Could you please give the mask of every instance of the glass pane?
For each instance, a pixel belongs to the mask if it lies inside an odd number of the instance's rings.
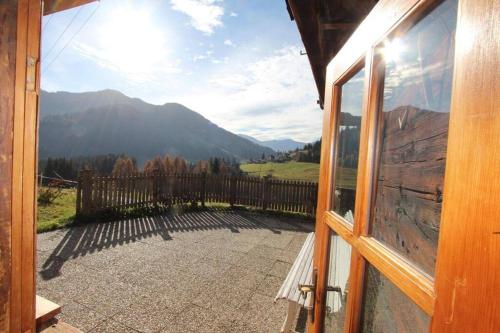
[[[348,284],[350,269],[351,249],[350,245],[339,236],[332,232],[330,238],[330,242],[328,270],[328,286],[336,287],[340,287],[341,292],[327,292],[325,318],[325,333],[332,333],[343,332],[348,290]]]
[[[430,317],[426,314],[402,292],[375,268],[367,263],[365,275],[365,283],[363,305],[361,321],[362,332],[371,333],[399,333],[428,332],[430,321]]]
[[[341,87],[340,113],[339,115],[336,142],[336,163],[334,171],[335,178],[335,183],[333,210],[345,218],[348,222],[353,223],[358,161],[360,132],[364,82],[365,71],[364,68],[359,71]]]
[[[372,214],[371,235],[388,245],[432,275],[434,271],[439,230],[444,178],[453,66],[457,4],[455,0],[449,0],[442,3],[402,36],[388,41],[380,51],[385,61],[385,76],[382,109],[379,126],[379,164],[376,182],[375,205]]]

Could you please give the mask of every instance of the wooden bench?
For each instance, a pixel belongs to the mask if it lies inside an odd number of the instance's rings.
[[[285,333],[293,332],[292,329],[293,322],[294,322],[300,307],[311,309],[311,293],[307,293],[307,297],[303,297],[299,289],[299,284],[312,285],[313,265],[313,256],[315,239],[313,231],[307,237],[303,245],[288,274],[276,296],[275,301],[282,299],[288,301],[288,306],[287,315],[285,319],[280,332]]]
[[[298,309],[301,307],[311,311],[312,307],[312,293],[302,294],[299,289],[299,285],[305,285],[305,287],[312,285],[313,273],[313,257],[315,238],[315,233],[310,233],[307,237],[284,282],[274,300],[284,299],[288,301],[288,308],[287,315],[281,329],[281,333],[288,333],[292,332],[292,325],[296,317]],[[331,235],[329,249],[330,247],[329,261],[328,265],[329,269],[326,291],[330,291],[326,297],[326,314],[338,313],[344,305],[348,287],[349,271],[349,264],[351,256],[351,246],[346,242],[341,240],[340,236],[336,235]],[[349,221],[353,221],[352,212],[347,212],[346,217]]]

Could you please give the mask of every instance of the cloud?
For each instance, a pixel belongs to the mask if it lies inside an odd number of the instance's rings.
[[[223,64],[227,63],[229,58],[227,57],[225,57],[221,59],[211,59],[211,62],[214,64]]]
[[[227,64],[214,74],[205,85],[210,87],[209,91],[200,90],[194,93],[196,100],[191,96],[179,97],[182,103],[202,114],[215,123],[235,133],[251,134],[261,139],[271,139],[289,137],[302,141],[311,141],[320,137],[321,129],[322,113],[316,104],[317,92],[307,58],[299,55],[300,47],[296,46],[287,46],[266,57],[245,63]],[[233,58],[241,59],[237,54]]]
[[[231,17],[238,17],[238,14],[234,12],[232,12],[228,15]]]
[[[225,41],[224,39],[224,45],[231,46],[235,46],[235,45],[230,39],[226,39]]]
[[[213,52],[212,50],[208,50],[203,54],[199,54],[194,56],[193,58],[193,62],[196,62],[202,60],[212,59]]]
[[[193,57],[193,61],[196,62],[198,61],[207,59],[207,56],[205,55],[197,55]]]
[[[214,34],[214,28],[223,26],[223,23],[221,19],[224,14],[224,9],[221,4],[222,0],[171,0],[172,9],[176,10],[189,16],[191,25],[196,29],[208,35]]]

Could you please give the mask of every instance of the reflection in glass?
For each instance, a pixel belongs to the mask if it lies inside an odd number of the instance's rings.
[[[372,235],[418,265],[429,274],[434,274],[441,211],[452,81],[457,4],[457,0],[446,0],[427,15],[408,31],[384,43],[380,50],[383,58],[380,65],[385,67],[382,113],[379,119],[379,152],[375,199],[370,230]]]
[[[338,121],[338,125],[336,133],[336,155],[334,172],[335,188],[333,199],[333,210],[342,216],[350,223],[354,223],[354,211],[356,187],[359,147],[363,94],[365,72],[364,68],[359,71],[341,87],[340,111]]]
[[[341,293],[335,292],[327,292],[325,318],[325,333],[332,333],[343,332],[345,317],[348,289],[348,284],[350,269],[351,249],[350,245],[339,236],[332,232],[330,238],[330,242],[328,270],[328,286],[337,286],[341,288]]]
[[[363,300],[363,307],[361,317],[361,332],[368,333],[409,333],[428,332],[430,322],[430,318],[414,303],[403,293],[374,267],[367,263],[365,275],[365,284]]]

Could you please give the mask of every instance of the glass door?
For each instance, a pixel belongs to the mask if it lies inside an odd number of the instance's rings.
[[[394,24],[376,19],[377,14],[383,16],[389,8],[376,7],[365,25],[387,25],[387,29],[373,28],[381,34],[363,32],[367,41],[364,49],[359,46],[363,40],[354,35],[329,66],[334,78],[330,82],[329,111],[326,106],[323,140],[328,145],[323,151],[319,212],[324,212],[317,221],[317,240],[315,265],[319,274],[315,296],[315,312],[309,332],[429,332],[435,301],[434,280],[442,211],[454,62],[458,0],[438,1],[402,1],[393,7],[401,12],[392,18]]]

